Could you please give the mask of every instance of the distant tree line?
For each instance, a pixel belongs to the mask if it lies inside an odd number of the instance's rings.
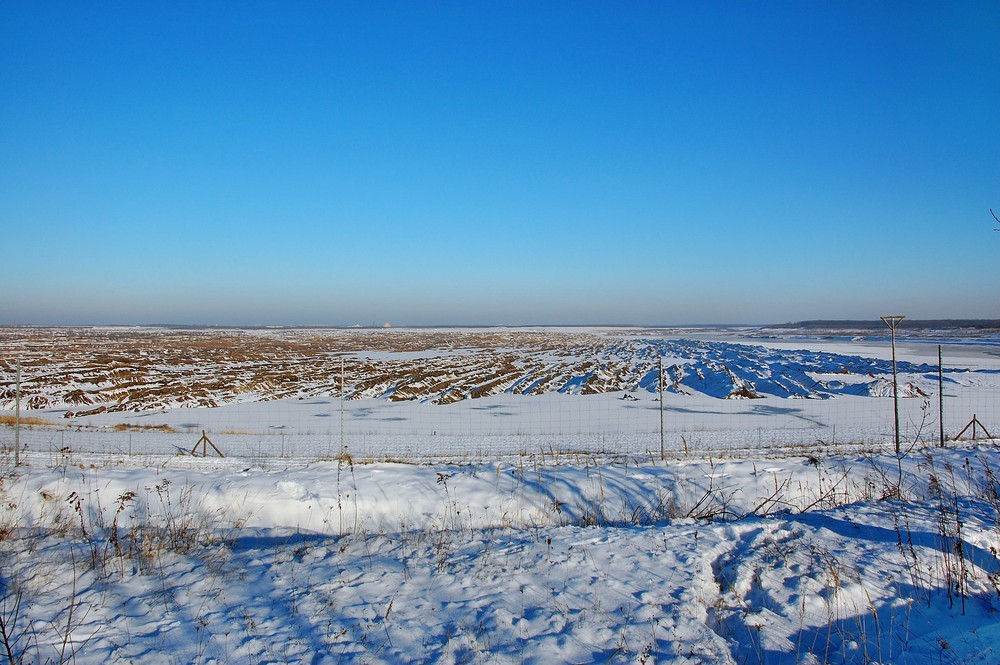
[[[780,329],[834,330],[852,331],[885,330],[885,324],[879,319],[873,320],[815,320],[769,325],[765,327]],[[908,329],[923,330],[944,329],[1000,330],[1000,319],[936,319],[920,320],[907,318],[903,326]]]

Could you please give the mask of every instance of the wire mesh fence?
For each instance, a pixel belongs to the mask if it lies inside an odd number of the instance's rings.
[[[586,452],[639,457],[684,457],[801,454],[889,449],[894,438],[892,397],[844,397],[822,400],[766,398],[749,400],[724,400],[700,396],[654,395],[551,395],[499,395],[445,405],[372,399],[352,401],[332,396],[238,404],[230,406],[116,414],[65,423],[21,425],[20,439],[23,450],[43,453],[56,464],[69,454],[92,453],[121,456],[191,454],[204,433],[223,455],[254,460],[303,458],[333,459],[346,453],[359,458],[413,461],[440,457],[478,459],[527,454],[553,455]],[[944,396],[944,429],[946,438],[985,439],[999,430],[997,408],[1000,389],[982,387]],[[936,445],[941,434],[937,395],[900,399],[900,436],[905,445]],[[9,449],[14,445],[13,425],[0,429],[0,444]],[[27,416],[28,424],[45,418]]]
[[[134,331],[17,333],[1,334],[0,381],[0,444],[57,464],[91,454],[115,457],[190,455],[203,436],[215,447],[198,451],[247,461],[353,459],[416,461],[438,458],[479,460],[529,454],[548,456],[595,453],[643,458],[774,455],[890,450],[896,435],[888,345],[848,341],[810,351],[793,346],[580,334],[437,333],[358,336],[352,333],[182,334]],[[908,343],[901,348],[899,437],[905,447],[931,445],[956,437],[984,440],[1000,431],[1000,363],[989,346],[955,348],[938,367],[938,347]],[[15,435],[14,396],[24,406]],[[16,367],[24,356],[23,398]]]

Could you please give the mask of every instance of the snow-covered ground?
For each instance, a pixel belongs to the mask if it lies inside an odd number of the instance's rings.
[[[0,549],[4,620],[11,647],[28,662],[106,663],[438,662],[959,663],[996,663],[1000,657],[1000,560],[1000,507],[996,477],[1000,455],[992,446],[912,451],[899,463],[891,456],[627,464],[590,455],[489,464],[358,464],[347,458],[286,468],[249,466],[219,458],[147,457],[148,466],[56,465],[34,454],[5,474]]]
[[[104,413],[21,428],[20,466],[13,467],[12,428],[0,429],[5,451],[0,502],[0,638],[14,662],[269,663],[409,662],[1000,663],[1000,481],[1000,451],[983,435],[937,448],[936,343],[901,342],[906,382],[927,395],[902,400],[903,454],[892,452],[892,399],[842,390],[833,383],[874,385],[884,375],[885,345],[864,340],[706,339],[680,346],[642,331],[616,354],[657,346],[674,367],[715,362],[684,355],[694,348],[748,360],[760,399],[728,399],[681,382],[660,401],[640,376],[633,389],[583,394],[569,390],[527,395],[508,391],[446,404],[378,397],[342,401],[338,395],[296,395],[266,402],[243,400],[211,408]],[[947,346],[946,426],[953,437],[974,414],[990,430],[996,421],[1000,360],[990,344]],[[765,380],[768,366],[774,376],[809,376],[834,394],[806,399],[777,396]],[[205,429],[227,457],[186,455]],[[827,371],[851,358],[870,358],[873,373]],[[451,356],[410,349],[406,360]],[[376,348],[366,362],[394,354]],[[660,453],[660,413],[664,416],[664,450]],[[734,387],[750,375],[732,371]]]
[[[59,331],[7,329],[0,336],[7,352],[0,360],[0,416],[12,419],[14,400],[13,356],[23,356],[22,403],[35,424],[22,429],[20,441],[34,451],[115,454],[165,454],[192,448],[204,430],[227,456],[330,459],[346,446],[356,458],[483,459],[552,450],[581,450],[643,456],[651,452],[677,455],[786,454],[806,447],[815,452],[890,443],[893,439],[892,373],[888,345],[881,340],[760,336],[759,331],[551,330],[282,331]],[[944,343],[943,400],[939,400],[938,345],[918,338],[899,342],[900,428],[903,439],[933,442],[941,436],[956,437],[976,416],[988,429],[1000,415],[1000,355],[992,337]],[[10,430],[0,430],[0,440],[11,446]]]

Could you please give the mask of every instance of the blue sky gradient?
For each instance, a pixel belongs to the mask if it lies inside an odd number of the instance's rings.
[[[871,318],[900,311],[914,318],[1000,318],[1000,237],[988,209],[1000,210],[1000,2],[614,2],[114,3],[3,2],[0,6],[0,213],[5,251],[0,324],[184,323],[238,325],[697,323],[760,323],[822,318]]]

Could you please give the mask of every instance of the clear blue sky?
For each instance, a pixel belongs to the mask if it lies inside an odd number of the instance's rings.
[[[0,236],[4,250],[0,323],[397,324],[752,323],[824,318],[871,318],[898,311],[914,318],[1000,318],[1000,237],[988,208],[1000,208],[1000,2],[978,2],[151,2],[53,3],[0,0]]]

